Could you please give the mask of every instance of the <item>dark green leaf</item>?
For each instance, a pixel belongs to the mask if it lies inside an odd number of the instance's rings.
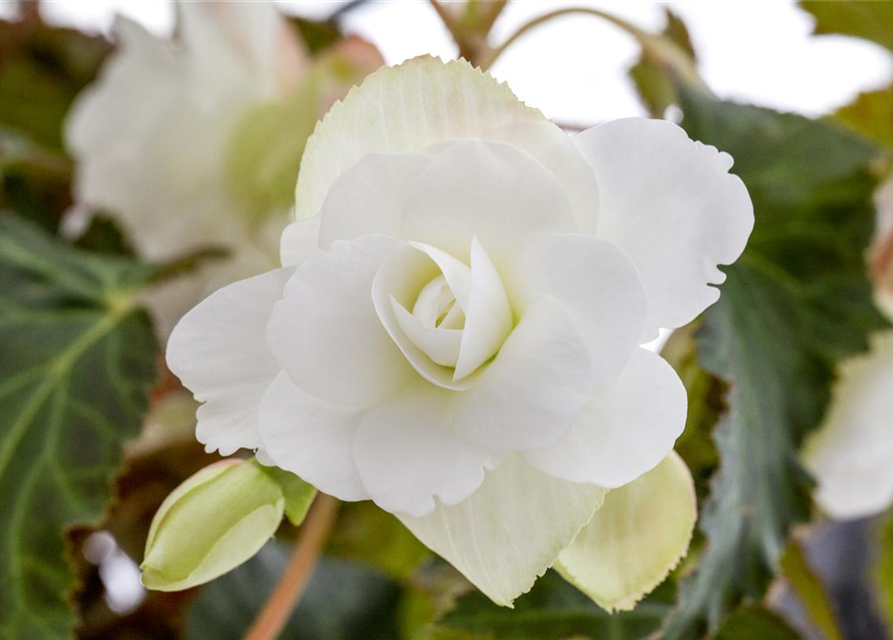
[[[716,102],[683,91],[684,126],[693,138],[718,147],[734,156],[736,173],[745,181],[755,205],[756,225],[745,254],[731,267],[719,301],[708,310],[697,338],[700,360],[705,369],[729,382],[728,412],[714,431],[721,462],[700,524],[708,541],[697,572],[682,587],[679,607],[671,617],[665,639],[676,640],[696,636],[706,626],[715,631],[723,617],[744,597],[760,599],[775,572],[791,526],[810,517],[810,481],[796,459],[804,435],[819,424],[827,404],[836,362],[867,349],[867,335],[885,324],[873,306],[863,255],[873,232],[874,218],[871,196],[876,183],[867,170],[877,152],[873,147],[827,123],[753,107]]]
[[[62,127],[65,116],[76,95],[94,79],[102,62],[111,49],[110,43],[102,37],[89,36],[74,30],[47,26],[41,22],[35,8],[36,3],[24,3],[30,6],[22,20],[14,22],[0,22],[0,125],[21,132],[47,149],[62,149]]]
[[[360,563],[323,557],[316,567],[301,601],[278,640],[393,640],[398,637],[396,609],[399,601],[400,589],[397,583]],[[198,599],[188,610],[186,640],[240,640],[259,612],[288,559],[289,546],[271,542],[249,562],[204,587]]]
[[[662,117],[667,107],[676,102],[676,92],[670,79],[667,75],[666,71],[652,61],[642,56],[629,70],[629,74],[636,88],[642,103],[653,117]],[[662,34],[678,46],[684,52],[691,56],[692,61],[696,60],[695,52],[687,28],[682,20],[669,9],[665,9],[667,24]]]
[[[796,632],[778,615],[760,606],[752,605],[737,610],[731,615],[726,620],[715,636],[714,640],[800,640],[800,635]]]
[[[88,227],[75,243],[77,247],[100,253],[115,254],[126,256],[135,256],[135,251],[114,219],[100,215],[94,215]]]
[[[337,25],[333,20],[317,21],[295,16],[290,18],[311,54],[316,53],[340,41],[343,37]]]
[[[586,596],[550,570],[538,580],[531,591],[518,599],[513,610],[497,606],[476,590],[459,599],[455,607],[438,622],[439,626],[454,630],[465,631],[489,640],[565,640],[571,638],[588,638],[592,640],[635,640],[644,638],[658,629],[663,618],[672,606],[672,582],[667,582],[629,613],[608,614],[597,606]]]
[[[834,2],[823,0],[801,0],[801,7],[816,17],[815,34],[840,34],[853,36],[873,41],[893,51],[893,2],[855,0],[843,2],[838,1]]]
[[[93,523],[100,518],[110,490],[110,480],[118,466],[122,442],[138,432],[154,378],[158,348],[147,313],[134,306],[133,294],[156,274],[158,268],[123,258],[93,256],[59,243],[29,224],[8,215],[0,218],[0,464],[0,541],[4,552],[0,556],[0,637],[12,640],[49,640],[69,637],[74,618],[65,599],[74,582],[64,557],[64,528],[77,523]]]

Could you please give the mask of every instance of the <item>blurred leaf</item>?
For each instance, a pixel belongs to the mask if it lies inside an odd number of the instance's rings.
[[[0,558],[0,637],[20,640],[68,638],[75,616],[66,603],[66,594],[73,586],[74,579],[64,558],[63,529],[76,523],[92,523],[99,519],[109,495],[109,482],[119,464],[122,442],[138,432],[154,378],[158,348],[147,313],[134,305],[133,294],[157,274],[159,268],[123,258],[93,256],[55,241],[30,224],[8,215],[0,218],[0,390],[3,412],[0,427],[0,535],[4,551]]]
[[[729,382],[728,411],[714,431],[721,462],[700,524],[708,540],[697,571],[682,584],[679,606],[669,620],[665,640],[696,637],[705,626],[715,630],[726,613],[743,598],[761,599],[776,570],[791,526],[809,518],[811,481],[796,459],[804,435],[819,424],[827,404],[836,362],[867,349],[867,335],[885,324],[873,305],[863,255],[873,232],[874,214],[871,198],[875,183],[867,170],[877,152],[873,147],[831,125],[755,107],[716,102],[683,91],[684,126],[692,137],[730,153],[735,160],[735,171],[746,183],[755,206],[756,226],[743,256],[729,268],[719,301],[707,310],[697,341],[702,367]]]
[[[614,614],[609,614],[593,603],[588,597],[565,581],[553,571],[549,571],[537,581],[531,591],[517,599],[513,609],[497,606],[478,591],[473,591],[458,600],[455,607],[438,622],[439,626],[458,631],[464,631],[488,640],[565,640],[571,638],[634,640],[644,638],[659,628],[661,621],[670,609],[673,601],[672,582],[666,582],[638,605],[633,611]]]
[[[676,92],[664,69],[641,55],[639,60],[629,70],[629,74],[635,86],[642,103],[653,117],[663,117],[666,108],[676,101]],[[688,30],[681,18],[668,9],[664,9],[667,23],[661,34],[679,46],[681,50],[691,56],[692,61],[696,61],[696,56]]]
[[[820,579],[810,566],[802,548],[796,537],[792,537],[780,560],[780,564],[784,575],[795,591],[814,624],[823,633],[825,640],[844,640],[836,619],[832,603]]]
[[[48,26],[41,22],[34,3],[17,22],[0,22],[0,125],[23,133],[39,144],[54,150],[62,150],[62,124],[70,106],[76,95],[95,78],[102,61],[111,50],[111,44],[102,37],[86,35],[75,30]]]
[[[857,0],[842,2],[831,2],[823,0],[801,0],[801,7],[813,15],[816,20],[814,34],[840,34],[853,36],[873,41],[893,51],[893,3],[881,1],[871,1]]]
[[[277,637],[281,640],[393,640],[397,637],[396,614],[400,593],[399,585],[383,575],[358,563],[324,557],[317,565],[299,604],[282,633]],[[290,549],[287,545],[270,543],[250,561],[226,575],[204,587],[197,601],[188,609],[185,640],[240,640],[257,616],[286,563]]]
[[[115,254],[125,256],[136,256],[132,244],[126,239],[115,219],[95,214],[92,218],[88,227],[75,242],[75,246],[88,250],[100,253]]]
[[[888,629],[893,631],[893,510],[890,510],[878,523],[878,559],[873,569],[874,573],[873,577],[877,588],[879,609],[882,617],[886,623]]]
[[[893,84],[883,89],[859,94],[853,102],[837,110],[832,117],[843,124],[885,146],[889,150],[893,150]]]
[[[714,640],[800,640],[800,635],[792,629],[783,618],[759,605],[750,605],[737,610],[729,616],[715,635]]]
[[[336,556],[361,560],[370,564],[396,578],[402,579],[407,577],[422,561],[430,556],[431,552],[409,532],[395,516],[386,512],[370,501],[343,504],[336,527],[327,546],[327,553]]]
[[[299,31],[300,35],[308,50],[312,54],[317,53],[333,45],[345,37],[340,31],[336,22],[332,20],[316,21],[297,16],[291,16],[289,19]]]

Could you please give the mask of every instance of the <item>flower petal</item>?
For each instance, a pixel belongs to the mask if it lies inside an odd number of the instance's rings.
[[[687,397],[685,389],[672,367],[661,356],[637,347],[618,380],[611,387],[594,393],[575,420],[567,435],[550,447],[525,453],[529,462],[545,473],[570,481],[595,483],[608,488],[623,486],[651,469],[667,456],[684,427],[687,410]]]
[[[492,262],[476,236],[472,239],[471,254],[471,277],[467,305],[465,312],[466,320],[462,334],[460,350],[453,377],[453,381],[465,378],[498,352],[506,337],[511,331],[513,322],[512,311],[501,280]]]
[[[167,346],[167,362],[170,369],[203,405],[198,409],[196,435],[210,453],[218,449],[223,456],[230,455],[240,448],[257,448],[260,444],[258,429],[258,411],[262,395],[281,369],[269,350],[264,336],[267,322],[274,305],[281,298],[285,284],[294,271],[289,268],[283,268],[226,286],[214,293],[185,315],[173,330]]]
[[[431,156],[420,153],[396,153],[392,154],[369,154],[350,167],[333,182],[318,214],[322,220],[318,245],[324,248],[337,240],[351,240],[363,235],[380,234],[400,238],[406,200],[410,192],[419,178],[432,161]]]
[[[283,231],[280,240],[280,257],[282,266],[296,266],[302,263],[319,245],[319,240],[321,221],[321,216],[315,216],[290,223]]]
[[[527,308],[545,298],[559,301],[570,314],[576,331],[584,338],[592,360],[596,365],[595,388],[603,388],[614,382],[626,364],[640,336],[647,311],[646,295],[634,266],[622,251],[610,243],[580,234],[543,234],[528,238],[507,255],[502,272],[506,289],[518,315],[523,316]]]
[[[575,229],[572,205],[559,183],[550,172],[531,155],[509,144],[479,140],[467,140],[453,144],[436,156],[419,178],[407,199],[401,237],[407,240],[427,243],[468,264],[473,236],[477,236],[497,266],[503,254],[521,239],[532,233],[570,231]]]
[[[299,389],[333,404],[355,408],[368,408],[408,384],[415,374],[378,320],[370,295],[373,280],[380,267],[407,246],[403,243],[383,236],[364,236],[351,242],[340,241],[333,244],[328,251],[316,253],[297,268],[285,288],[284,297],[274,308],[267,327],[267,336],[271,351]]]
[[[614,121],[585,131],[574,137],[577,146],[593,167],[600,191],[599,221],[596,236],[616,243],[632,260],[647,291],[649,308],[642,343],[656,338],[660,327],[673,328],[686,324],[719,298],[719,290],[714,285],[722,283],[726,278],[716,265],[733,263],[743,250],[754,224],[752,202],[740,178],[727,173],[733,163],[731,157],[711,147],[691,141],[681,128],[667,121],[632,118]]]
[[[846,362],[841,368],[839,380],[833,391],[831,404],[821,429],[812,436],[804,448],[804,462],[819,484],[813,497],[832,518],[844,520],[869,516],[882,512],[893,503],[893,396],[893,331],[873,337],[871,353]]]
[[[465,499],[479,487],[484,477],[484,468],[497,465],[501,456],[458,439],[453,433],[449,405],[450,392],[422,381],[365,414],[354,438],[353,456],[364,486],[377,505],[392,513],[407,513],[421,518],[435,509],[434,496],[445,504],[455,504]]]
[[[498,355],[486,367],[460,382],[472,381],[464,391],[453,394],[451,409],[455,432],[466,441],[497,450],[516,451],[536,449],[553,444],[567,432],[573,420],[591,394],[594,364],[568,313],[559,303],[545,299],[529,308],[504,343]]]
[[[266,456],[279,468],[292,472],[325,493],[347,501],[365,500],[370,497],[363,486],[353,461],[352,448],[353,439],[362,416],[362,412],[333,405],[301,391],[292,382],[287,373],[281,372],[272,383],[263,398],[260,408],[260,435]]]
[[[584,233],[594,233],[598,219],[599,197],[598,185],[592,168],[574,144],[572,137],[552,122],[532,122],[524,121],[501,126],[489,131],[482,138],[489,140],[506,142],[525,151],[537,159],[558,181],[571,200],[577,223],[577,230]]]
[[[420,151],[437,143],[452,139],[480,137],[487,130],[512,122],[546,120],[541,113],[524,105],[512,93],[508,87],[463,60],[445,62],[427,56],[410,60],[396,67],[384,68],[368,76],[360,87],[353,89],[343,101],[334,105],[316,129],[306,146],[296,189],[296,215],[298,219],[314,215],[320,210],[334,180],[367,154]]]
[[[589,596],[600,606],[610,611],[632,609],[639,600],[661,583],[687,552],[697,515],[696,500],[692,476],[686,465],[673,451],[660,465],[626,486],[608,492],[602,507],[567,549],[561,552],[555,567],[563,576]]]
[[[399,514],[399,518],[419,540],[448,561],[495,603],[509,607],[514,599],[531,588],[536,579],[546,571],[602,504],[605,490],[593,485],[569,483],[543,474],[526,464],[520,457],[510,456],[496,469],[488,473],[480,488],[466,500],[453,506],[438,504],[433,513],[420,518]]]

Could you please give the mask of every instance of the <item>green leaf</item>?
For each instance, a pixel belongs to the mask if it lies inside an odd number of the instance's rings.
[[[315,54],[333,45],[342,40],[344,36],[340,31],[337,24],[334,20],[315,21],[297,16],[293,16],[288,19],[297,30],[307,49],[311,54]]]
[[[64,529],[75,523],[96,523],[109,496],[111,478],[118,467],[122,442],[137,434],[154,379],[158,348],[147,313],[133,305],[133,294],[153,277],[159,268],[123,258],[94,256],[58,243],[31,225],[8,215],[0,216],[0,403],[3,407],[0,429],[0,560],[0,637],[21,640],[49,640],[69,637],[75,618],[65,601],[74,581],[64,557]]]
[[[879,90],[862,93],[851,103],[837,110],[832,117],[843,124],[885,146],[889,150],[893,150],[893,85]]]
[[[323,557],[317,565],[300,602],[278,640],[393,640],[398,637],[396,623],[400,589],[397,583],[360,563]],[[259,612],[288,559],[289,546],[269,543],[252,560],[203,588],[200,596],[187,612],[185,640],[240,640]]]
[[[877,1],[861,1],[831,2],[824,0],[801,0],[801,7],[813,15],[816,20],[814,34],[840,34],[853,36],[873,41],[893,51],[893,3]]]
[[[285,501],[285,514],[291,524],[298,527],[303,521],[317,493],[316,489],[291,472],[282,470],[277,467],[260,467],[280,485]]]
[[[804,434],[818,426],[827,405],[836,362],[868,349],[867,334],[885,325],[873,304],[863,256],[873,231],[875,215],[870,198],[876,183],[868,171],[877,149],[831,125],[755,107],[713,101],[682,91],[683,125],[692,137],[730,153],[735,160],[735,172],[745,181],[755,205],[756,225],[747,250],[728,271],[719,301],[706,311],[697,339],[700,361],[706,370],[729,381],[728,411],[714,431],[721,462],[700,525],[708,540],[698,569],[682,586],[679,606],[668,622],[666,640],[686,639],[699,634],[705,626],[714,631],[733,606],[745,597],[761,599],[775,572],[791,526],[809,518],[811,481],[796,459]]]
[[[94,79],[105,57],[111,50],[111,44],[102,37],[90,36],[71,29],[48,27],[40,20],[35,3],[25,3],[24,18],[15,22],[0,22],[0,125],[22,133],[44,147],[54,150],[62,150],[62,123],[77,93]]]
[[[758,605],[750,605],[739,609],[729,616],[714,637],[714,640],[800,640],[800,635],[796,632],[778,615]]]
[[[459,599],[454,609],[445,615],[438,623],[439,627],[466,632],[489,639],[508,640],[565,640],[571,638],[634,640],[644,638],[658,629],[663,618],[672,606],[672,582],[665,583],[630,612],[609,614],[593,603],[589,598],[559,577],[555,572],[550,571],[538,580],[530,592],[515,600],[514,609],[496,606],[482,593],[475,591]]]
[[[780,560],[780,564],[784,575],[796,592],[815,626],[822,631],[825,640],[844,640],[837,621],[832,603],[820,579],[810,566],[802,548],[797,538],[792,538]]]
[[[642,55],[639,60],[629,69],[629,74],[636,88],[642,103],[653,117],[662,117],[667,107],[676,102],[676,92],[670,79],[667,75],[666,70]],[[668,9],[665,9],[667,24],[662,34],[677,45],[685,53],[689,54],[693,62],[697,59],[687,28],[681,18]]]

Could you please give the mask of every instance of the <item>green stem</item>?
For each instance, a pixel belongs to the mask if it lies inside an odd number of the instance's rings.
[[[600,18],[611,23],[635,38],[642,48],[643,55],[657,65],[674,74],[689,86],[707,94],[713,95],[698,73],[693,61],[687,53],[672,41],[664,36],[647,32],[628,22],[609,13],[597,9],[585,7],[568,7],[549,12],[532,19],[522,25],[500,45],[492,50],[481,66],[486,70],[513,44],[529,31],[556,18],[568,15],[586,15]]]

